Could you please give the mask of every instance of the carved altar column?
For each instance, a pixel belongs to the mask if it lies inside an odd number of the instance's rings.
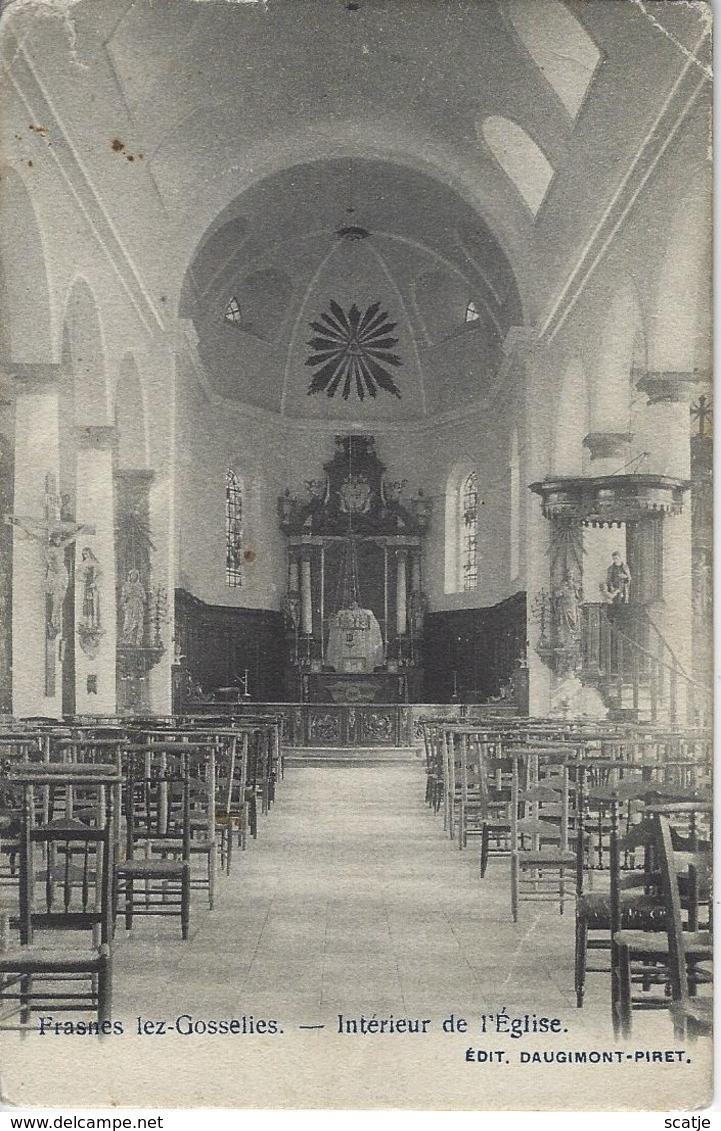
[[[397,633],[399,637],[405,636],[407,632],[408,613],[407,606],[407,551],[400,548],[397,552],[397,574],[396,597],[396,623]]]
[[[421,555],[419,550],[411,551],[411,587],[413,592],[418,593],[422,591],[421,560]]]
[[[299,590],[299,566],[298,559],[292,551],[289,552],[288,569],[288,592],[289,596],[298,594]]]
[[[42,715],[60,717],[62,713],[62,631],[51,641],[47,640],[45,564],[41,540],[29,537],[16,525],[13,534],[13,612],[12,617],[13,669],[12,673],[13,713],[18,716]],[[36,367],[25,377],[17,379],[16,422],[16,447],[14,477],[14,514],[39,520],[43,519],[46,477],[50,475],[57,486],[59,475],[59,399],[53,366]],[[46,679],[46,665],[53,660],[54,679],[48,683]],[[52,695],[45,692],[54,683]]]
[[[312,589],[312,577],[310,552],[306,551],[301,554],[300,569],[301,613],[301,632],[310,637],[313,632]]]
[[[89,426],[77,428],[76,480],[77,486],[76,520],[95,529],[93,534],[82,534],[76,553],[76,597],[75,601],[76,639],[75,659],[76,709],[78,714],[113,714],[116,709],[116,584],[113,452],[115,429],[110,426]]]

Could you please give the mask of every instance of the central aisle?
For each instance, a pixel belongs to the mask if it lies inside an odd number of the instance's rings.
[[[424,774],[420,765],[289,767],[270,815],[260,821],[258,840],[235,854],[232,875],[219,879],[215,910],[209,914],[201,893],[194,897],[190,941],[182,944],[174,921],[159,921],[156,931],[143,919],[128,937],[118,924],[115,1011],[136,1014],[135,1001],[142,1001],[147,1012],[155,1001],[167,1011],[184,1010],[215,1016],[252,1012],[310,1024],[363,1011],[411,1016],[505,1007],[575,1015],[573,991],[573,911],[561,918],[554,907],[525,905],[519,925],[511,921],[507,860],[492,860],[485,881],[479,880],[477,840],[462,853],[444,837],[440,815],[434,816],[423,803]],[[594,1002],[592,990],[584,1018],[588,1023]],[[603,993],[603,1028],[608,1029]]]
[[[555,907],[524,905],[520,924],[511,923],[508,860],[493,860],[485,881],[479,880],[477,841],[463,853],[442,834],[442,821],[424,806],[422,765],[289,767],[271,814],[260,822],[259,839],[238,856],[231,876],[220,878],[216,910],[210,914],[200,893],[193,901],[191,938],[183,943],[176,920],[140,920],[129,935],[118,925],[114,965],[114,1017],[123,1021],[125,1036],[89,1044],[87,1038],[0,1040],[1,1083],[19,1104],[47,1103],[46,1080],[53,1079],[53,1104],[168,1106],[457,1108],[461,1109],[618,1107],[652,1105],[662,1111],[678,1105],[679,1094],[691,1108],[708,1101],[712,1043],[698,1041],[678,1065],[637,1063],[636,1055],[674,1047],[670,1017],[665,1011],[634,1016],[632,1044],[620,1050],[611,1033],[608,974],[591,974],[585,1008],[577,1011],[573,997],[573,908],[562,918]],[[483,1033],[482,1016],[501,1012],[517,1018],[532,1014],[560,1020],[557,1036],[514,1038]],[[276,1035],[186,1036],[188,1014],[198,1023],[232,1018],[276,1023]],[[360,1026],[360,1018],[430,1021],[426,1038],[413,1030],[353,1035],[339,1031],[338,1014]],[[568,1063],[577,1050],[614,1059],[611,1065]],[[449,1034],[444,1024],[452,1013],[467,1019],[467,1029]],[[493,1062],[467,1061],[467,1050],[494,1051]],[[42,1057],[43,1073],[27,1073],[28,1057]],[[139,1035],[138,1018],[151,1025],[151,1036]],[[532,1056],[550,1055],[553,1062],[530,1062]],[[158,1019],[168,1028],[157,1035]]]

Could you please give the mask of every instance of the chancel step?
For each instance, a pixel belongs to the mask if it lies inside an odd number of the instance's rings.
[[[409,746],[387,747],[375,746],[362,747],[325,746],[321,747],[283,747],[284,765],[334,765],[345,764],[356,766],[395,763],[419,763],[422,759],[422,750]]]

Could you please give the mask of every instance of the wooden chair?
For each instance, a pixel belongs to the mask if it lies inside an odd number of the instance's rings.
[[[633,1011],[639,1009],[669,1009],[673,1002],[695,995],[696,988],[708,980],[707,968],[712,959],[712,946],[709,924],[700,927],[700,908],[705,905],[710,911],[710,893],[708,879],[710,872],[709,841],[702,845],[697,835],[695,816],[710,811],[710,803],[701,802],[684,802],[647,806],[649,823],[655,832],[654,844],[660,884],[664,895],[665,917],[660,929],[652,931],[622,930],[619,900],[619,854],[615,853],[612,865],[612,915],[613,919],[611,1001],[615,1034],[625,1037],[630,1036]],[[683,818],[684,826],[660,826],[659,817],[674,814]],[[695,820],[687,821],[692,812]],[[683,958],[683,973],[679,966]]]
[[[114,918],[124,914],[126,930],[131,930],[136,916],[180,916],[182,939],[187,939],[189,933],[191,880],[190,856],[191,852],[190,763],[192,747],[187,744],[157,742],[151,745],[129,746],[126,751],[126,859],[116,867]]]
[[[421,727],[424,744],[426,778],[425,795],[425,802],[436,814],[440,809],[443,803],[443,760],[440,742],[440,724],[432,719],[421,720]]]
[[[567,887],[567,876],[576,874],[576,852],[569,844],[569,755],[563,748],[551,747],[512,747],[507,751],[513,762],[511,817],[511,904],[514,923],[518,918],[519,902],[524,901],[558,901],[561,915],[566,901],[574,898],[575,892]]]
[[[249,732],[232,729],[215,732],[219,743],[216,780],[216,808],[215,819],[219,837],[220,866],[229,874],[232,868],[234,836],[236,830],[241,848],[245,848],[248,823],[247,778],[248,768]]]
[[[19,945],[9,945],[0,952],[0,1006],[9,1004],[19,1011],[21,1028],[29,1026],[32,1013],[94,1012],[99,1025],[110,1022],[112,989],[111,932],[114,851],[113,834],[114,778],[112,772],[96,776],[89,768],[83,780],[84,787],[97,793],[97,818],[93,827],[73,817],[61,816],[44,826],[35,824],[36,803],[32,792],[48,784],[41,769],[26,774],[22,782],[23,800],[17,915],[11,916],[10,927],[17,930]],[[86,948],[58,946],[60,932],[85,932],[90,938]],[[55,947],[40,947],[36,940],[41,932],[53,932]]]
[[[701,891],[711,889],[708,874],[711,865],[710,852],[690,860],[675,850],[672,823],[663,811],[655,814],[656,836],[666,916],[666,927],[668,946],[668,965],[671,993],[671,1009],[676,1039],[683,1041],[688,1036],[711,1035],[713,1021],[713,1000],[711,996],[701,997],[695,992],[700,984],[712,985],[712,962],[693,958],[693,949],[698,943],[698,930],[691,935],[690,929],[698,926],[693,920],[693,912],[697,909]],[[686,893],[691,892],[691,898],[686,900],[690,912],[685,915],[682,895],[685,881]],[[700,942],[712,943],[709,919],[709,930],[700,934]]]
[[[457,807],[457,837],[459,849],[467,847],[469,836],[483,836],[483,820],[486,809],[483,734],[474,728],[460,728],[457,733],[457,748],[459,757],[460,777],[460,788]]]
[[[484,805],[482,819],[480,861],[480,877],[485,878],[490,857],[509,857],[511,850],[511,816],[513,783],[513,762],[504,752],[503,735],[498,733],[487,736],[482,764]]]
[[[587,973],[611,973],[611,938],[614,921],[612,914],[611,867],[618,867],[617,928],[648,930],[660,929],[664,915],[657,873],[650,870],[648,846],[654,838],[647,822],[641,822],[638,805],[654,786],[633,776],[633,767],[625,763],[610,761],[590,767],[582,764],[581,813],[577,830],[577,863],[575,949],[575,990],[578,1009],[583,1006]],[[590,961],[590,952],[604,954],[604,959]],[[609,779],[599,783],[599,776]]]

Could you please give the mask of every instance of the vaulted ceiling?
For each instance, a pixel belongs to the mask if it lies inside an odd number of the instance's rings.
[[[499,366],[502,343],[510,327],[524,320],[512,270],[496,239],[471,207],[445,185],[404,166],[350,158],[296,166],[268,178],[236,199],[201,242],[185,282],[180,312],[195,322],[201,355],[216,393],[294,416],[325,416],[347,403],[354,417],[402,419],[437,412],[465,400],[477,400],[489,389]],[[357,383],[351,364],[348,375],[313,387],[313,356],[332,364],[317,344],[319,319],[333,336],[333,326],[326,316],[334,303],[347,314],[356,305],[360,315],[377,303],[378,345],[393,357],[395,394],[374,381]],[[386,312],[386,333],[378,319]],[[334,333],[343,337],[343,320]]]
[[[359,317],[376,303],[393,327],[384,337],[399,395],[350,382],[347,401],[366,420],[381,411],[392,419],[420,416],[480,398],[493,384],[509,327],[536,322],[561,291],[578,255],[653,128],[658,113],[708,28],[701,5],[623,3],[552,0],[57,0],[9,0],[3,15],[2,53],[18,97],[16,116],[7,115],[2,141],[9,160],[27,164],[29,106],[42,106],[49,119],[33,144],[53,146],[56,159],[76,162],[156,305],[159,319],[171,310],[193,320],[209,381],[219,395],[291,415],[320,416],[344,399],[345,379],[308,395],[319,365],[305,364],[325,351],[310,343],[331,302]],[[336,235],[344,225],[363,227],[368,237],[353,241]],[[234,298],[241,314],[232,324],[223,314]],[[351,332],[348,357],[359,348]],[[469,302],[479,317],[466,321]]]

